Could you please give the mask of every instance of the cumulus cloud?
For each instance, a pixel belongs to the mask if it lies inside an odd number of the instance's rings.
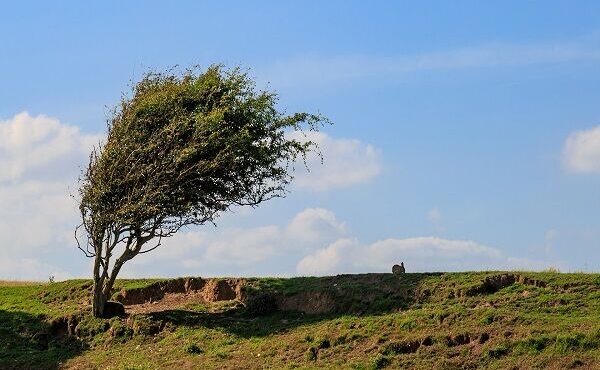
[[[68,274],[49,263],[41,262],[50,259],[58,251],[70,248],[74,254],[72,231],[77,222],[77,207],[70,194],[74,189],[79,169],[87,160],[92,146],[100,140],[101,136],[84,134],[75,126],[63,124],[59,120],[42,115],[32,116],[25,111],[7,120],[0,121],[0,220],[0,261],[0,278],[12,278],[47,279],[50,274],[58,278],[68,276]]]
[[[51,274],[58,278],[88,274],[88,262],[75,247],[72,228],[79,222],[76,202],[69,195],[76,192],[76,180],[87,160],[92,147],[100,142],[104,136],[83,133],[77,126],[65,124],[55,118],[22,112],[9,119],[0,120],[0,237],[0,278],[47,279]],[[200,231],[183,232],[171,239],[163,241],[163,245],[155,251],[135,259],[124,270],[125,275],[155,274],[178,275],[184,270],[195,271],[199,269],[217,274],[240,272],[294,271],[295,263],[304,255],[343,236],[346,231],[345,224],[337,220],[333,212],[319,208],[308,208],[298,214],[285,225],[269,225],[248,229],[216,229],[204,228]],[[314,162],[313,172],[299,174],[300,186],[316,190],[325,190],[367,181],[380,171],[379,153],[372,147],[355,140],[337,140],[325,134],[309,133],[309,138],[319,143],[327,159],[324,166]],[[288,257],[285,263],[274,263],[275,259]]]
[[[576,131],[570,134],[566,140],[563,151],[563,157],[564,163],[567,169],[575,173],[600,173],[600,126],[588,130]]]
[[[154,269],[153,264],[160,260],[162,265],[173,270],[180,268],[190,271],[202,270],[204,274],[223,274],[234,275],[276,273],[289,273],[293,271],[296,261],[306,254],[343,236],[346,232],[345,224],[338,221],[333,212],[322,208],[308,208],[296,214],[286,225],[269,225],[245,229],[232,228],[182,232],[170,239],[163,241],[163,245],[151,254],[140,256],[130,262],[138,272],[145,268]]]
[[[379,241],[369,244],[362,244],[355,239],[341,239],[304,257],[297,265],[297,272],[302,275],[325,275],[333,273],[353,273],[370,271],[389,272],[394,263],[404,262],[408,272],[485,270],[524,269],[541,269],[547,266],[544,262],[515,258],[503,255],[500,250],[468,240],[451,240],[434,237],[414,237],[416,238],[396,239],[392,238]]]
[[[363,143],[355,139],[335,139],[322,132],[309,132],[305,134],[295,132],[289,136],[299,140],[309,140],[314,142],[318,145],[323,156],[323,161],[316,155],[312,155],[307,159],[307,164],[310,171],[306,171],[304,165],[299,163],[296,167],[294,184],[298,187],[318,191],[325,191],[367,182],[381,173],[382,168],[380,151],[371,145]]]
[[[287,236],[291,239],[303,243],[320,242],[346,233],[346,227],[345,223],[338,221],[334,213],[329,210],[321,208],[308,208],[297,214],[287,226],[286,231]]]
[[[497,268],[535,268],[543,263],[505,256],[500,250],[472,241],[424,237],[400,239],[392,238],[365,244],[351,235],[346,224],[331,211],[323,208],[306,208],[286,222],[251,228],[204,228],[180,233],[174,237],[163,241],[163,245],[152,253],[138,257],[126,265],[123,276],[159,275],[164,276],[201,275],[288,275],[296,273],[308,275],[332,274],[346,272],[364,272],[389,271],[391,264],[404,260],[409,271],[441,270],[446,271]],[[91,148],[102,136],[82,133],[78,128],[45,116],[32,116],[24,112],[0,123],[0,269],[0,279],[46,279],[52,274],[58,279],[88,274],[90,263],[74,248],[73,227],[79,222],[76,204],[68,194],[74,191],[79,168],[86,163]],[[356,140],[334,139],[322,133],[310,133],[309,138],[320,144],[325,156],[325,165],[313,164],[311,173],[299,176],[300,186],[320,191],[368,181],[381,171],[380,156],[377,150]],[[439,221],[442,215],[431,212],[430,219]]]
[[[207,275],[324,275],[344,273],[389,272],[393,264],[403,261],[410,272],[483,270],[490,269],[542,269],[550,265],[542,261],[535,261],[507,256],[499,249],[470,240],[453,240],[430,236],[399,239],[389,238],[366,244],[350,233],[346,225],[338,219],[332,211],[321,208],[309,208],[300,212],[283,226],[269,225],[245,229],[235,228],[185,232],[166,242],[152,254],[141,256],[131,262],[133,271],[138,274],[158,273],[162,275],[202,274]]]
[[[59,120],[42,115],[32,116],[25,111],[8,120],[0,121],[0,182],[17,181],[26,177],[34,171],[37,179],[43,176],[58,179],[68,176],[72,177],[73,173],[86,157],[94,144],[100,140],[101,136],[82,134],[78,127],[62,124]]]
[[[352,249],[356,247],[357,241],[350,239],[340,239],[323,249],[319,249],[313,253],[306,256],[298,263],[296,270],[302,275],[308,275],[312,276],[319,275],[325,275],[338,273],[343,271],[342,263],[349,253],[352,253]]]

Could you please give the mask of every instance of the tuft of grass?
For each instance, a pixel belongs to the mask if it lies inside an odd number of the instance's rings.
[[[200,354],[204,352],[202,350],[197,344],[193,343],[186,346],[185,351],[190,354]]]

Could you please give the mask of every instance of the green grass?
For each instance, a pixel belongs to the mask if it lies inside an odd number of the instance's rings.
[[[89,316],[89,297],[90,281],[80,280],[52,283],[0,284],[0,368],[71,368],[156,369],[169,368],[192,369],[278,368],[285,369],[380,369],[386,368],[437,369],[533,369],[600,368],[600,274],[577,274],[512,272],[544,284],[513,283],[491,293],[480,289],[486,278],[504,274],[500,272],[468,272],[437,274],[406,274],[399,278],[390,274],[347,275],[318,278],[248,278],[247,291],[249,295],[267,293],[283,298],[312,293],[332,298],[328,312],[312,315],[299,312],[280,312],[258,317],[251,316],[236,302],[191,303],[172,310],[122,319],[100,320]],[[77,317],[76,336],[40,336],[50,330],[51,322],[65,316]],[[162,279],[119,280],[116,289],[132,289],[147,286]]]

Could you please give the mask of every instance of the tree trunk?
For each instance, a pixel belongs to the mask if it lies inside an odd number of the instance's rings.
[[[104,294],[102,290],[102,286],[97,287],[97,282],[94,283],[94,288],[92,305],[93,315],[98,318],[103,317],[105,305],[108,298]]]
[[[94,260],[93,277],[94,282],[93,286],[92,305],[92,310],[93,316],[99,318],[103,316],[106,301],[108,297],[103,294],[104,276],[104,272],[101,273],[102,258],[101,254],[102,248],[102,243],[96,243],[99,247],[95,247],[96,255]]]
[[[94,282],[93,293],[92,308],[94,316],[100,318],[104,317],[106,303],[110,298],[116,278],[124,262],[120,259],[118,259],[113,267],[109,277],[107,278],[108,274],[104,271],[101,276],[98,268],[98,274],[94,270]],[[125,254],[126,258],[129,254]]]
[[[93,287],[92,306],[92,310],[93,316],[98,317],[102,317],[104,310],[105,305],[107,298],[103,294],[103,290],[102,288],[104,280],[104,274],[101,275],[101,256],[99,251],[100,249],[96,249],[96,254],[94,262],[93,277],[94,283]]]
[[[100,318],[104,316],[106,304],[111,295],[113,286],[117,276],[124,263],[135,256],[140,251],[141,247],[147,240],[137,241],[135,248],[132,250],[129,249],[130,243],[129,241],[122,255],[116,260],[112,269],[109,274],[110,250],[108,250],[103,258],[101,254],[102,249],[100,248],[96,252],[93,275],[94,275],[94,281],[92,307],[93,315]]]

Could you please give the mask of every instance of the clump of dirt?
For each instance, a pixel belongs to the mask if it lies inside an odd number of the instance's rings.
[[[546,287],[546,283],[542,281],[534,279],[518,274],[501,274],[487,277],[479,284],[468,289],[463,293],[467,296],[473,296],[485,294],[492,294],[517,282],[523,284],[542,288]]]
[[[180,278],[166,281],[157,282],[146,287],[126,290],[122,290],[116,295],[115,299],[125,305],[137,305],[155,302],[163,299],[167,295],[179,294],[188,295],[200,295],[203,302],[211,302],[238,299],[243,300],[243,290],[242,288],[245,283],[245,279],[213,279],[191,278]]]

